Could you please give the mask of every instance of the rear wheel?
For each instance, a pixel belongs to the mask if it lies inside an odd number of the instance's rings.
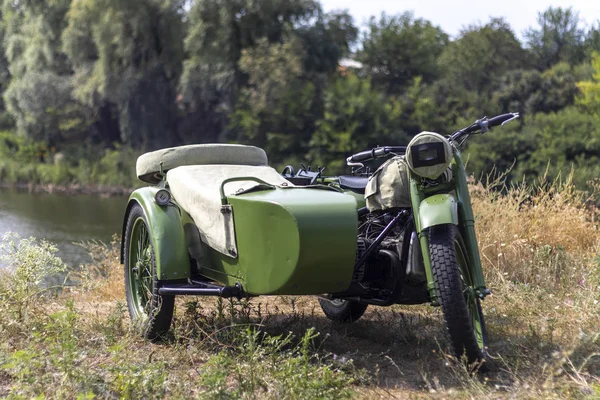
[[[473,280],[470,274],[467,262],[468,258],[464,242],[456,226],[450,224],[431,227],[429,231],[429,242],[433,277],[438,298],[452,345],[454,355],[460,359],[465,354],[469,363],[484,361],[486,356],[487,340],[483,315],[480,302],[475,293]]]
[[[149,339],[156,339],[168,331],[171,324],[174,308],[174,296],[163,296],[158,294],[158,281],[156,267],[156,257],[152,242],[151,234],[143,210],[140,205],[136,204],[132,208],[129,214],[126,227],[124,249],[124,270],[126,297],[129,311],[132,321],[140,330],[143,336]]]
[[[365,312],[368,306],[367,304],[363,304],[355,301],[339,299],[329,300],[319,298],[319,302],[322,309],[327,318],[333,321],[345,323],[350,323],[359,319]]]

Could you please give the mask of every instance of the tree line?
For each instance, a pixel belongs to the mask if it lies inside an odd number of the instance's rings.
[[[325,13],[317,0],[3,0],[0,21],[0,87],[3,99],[0,126],[44,146],[43,162],[57,152],[73,164],[99,156],[99,149],[131,148],[139,152],[189,143],[228,142],[252,144],[265,148],[273,165],[303,162],[328,166],[330,172],[340,172],[347,154],[381,144],[405,144],[422,129],[448,133],[482,116],[518,110],[523,116],[519,123],[471,141],[468,168],[478,174],[495,166],[502,170],[512,166],[509,178],[542,176],[545,172],[551,177],[575,165],[579,183],[599,175],[600,135],[600,24],[586,25],[573,8],[551,8],[539,13],[537,24],[526,31],[521,42],[506,20],[492,17],[487,23],[467,26],[453,39],[439,27],[410,13],[372,17],[363,31],[346,10]]]

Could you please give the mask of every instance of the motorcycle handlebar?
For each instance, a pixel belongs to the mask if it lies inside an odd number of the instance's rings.
[[[502,114],[492,118],[488,120],[488,124],[490,128],[491,127],[501,125],[511,120],[519,117],[519,113],[508,113],[506,114]]]
[[[367,151],[363,151],[355,154],[347,158],[347,163],[349,164],[356,163],[360,163],[369,160],[384,156],[390,153],[406,153],[406,146],[384,146],[382,147],[378,147]]]
[[[458,131],[457,131],[450,136],[450,140],[454,141],[459,139],[466,134],[470,134],[479,131],[483,133],[487,131],[492,127],[500,125],[503,125],[511,120],[519,118],[519,113],[509,113],[496,116],[489,119],[485,117],[476,121],[471,125]]]
[[[489,119],[485,117],[476,121],[473,124],[454,133],[449,137],[450,141],[458,140],[466,134],[470,134],[478,131],[485,132],[491,128],[499,125],[503,125],[511,120],[519,118],[519,113],[508,113],[504,114],[498,115]],[[406,153],[406,146],[384,146],[382,147],[377,147],[370,150],[360,152],[351,156],[346,159],[348,166],[357,165],[362,166],[362,162],[384,156],[390,153]]]

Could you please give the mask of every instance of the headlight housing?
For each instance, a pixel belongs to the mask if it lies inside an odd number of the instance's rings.
[[[424,131],[415,136],[408,145],[406,155],[406,160],[411,171],[420,176],[430,179],[436,179],[444,173],[449,166],[452,160],[452,147],[447,139],[438,133]]]

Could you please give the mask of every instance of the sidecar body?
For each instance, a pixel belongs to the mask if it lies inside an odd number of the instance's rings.
[[[122,258],[126,265],[129,259],[134,279],[147,252],[152,253],[153,275],[157,292],[164,295],[185,294],[254,295],[335,293],[347,289],[351,282],[356,255],[357,207],[356,197],[326,186],[295,186],[269,166],[264,151],[252,146],[210,144],[185,146],[144,154],[138,159],[137,168],[138,177],[153,186],[138,189],[130,196],[124,221]],[[138,220],[146,227],[148,235],[134,235]]]

